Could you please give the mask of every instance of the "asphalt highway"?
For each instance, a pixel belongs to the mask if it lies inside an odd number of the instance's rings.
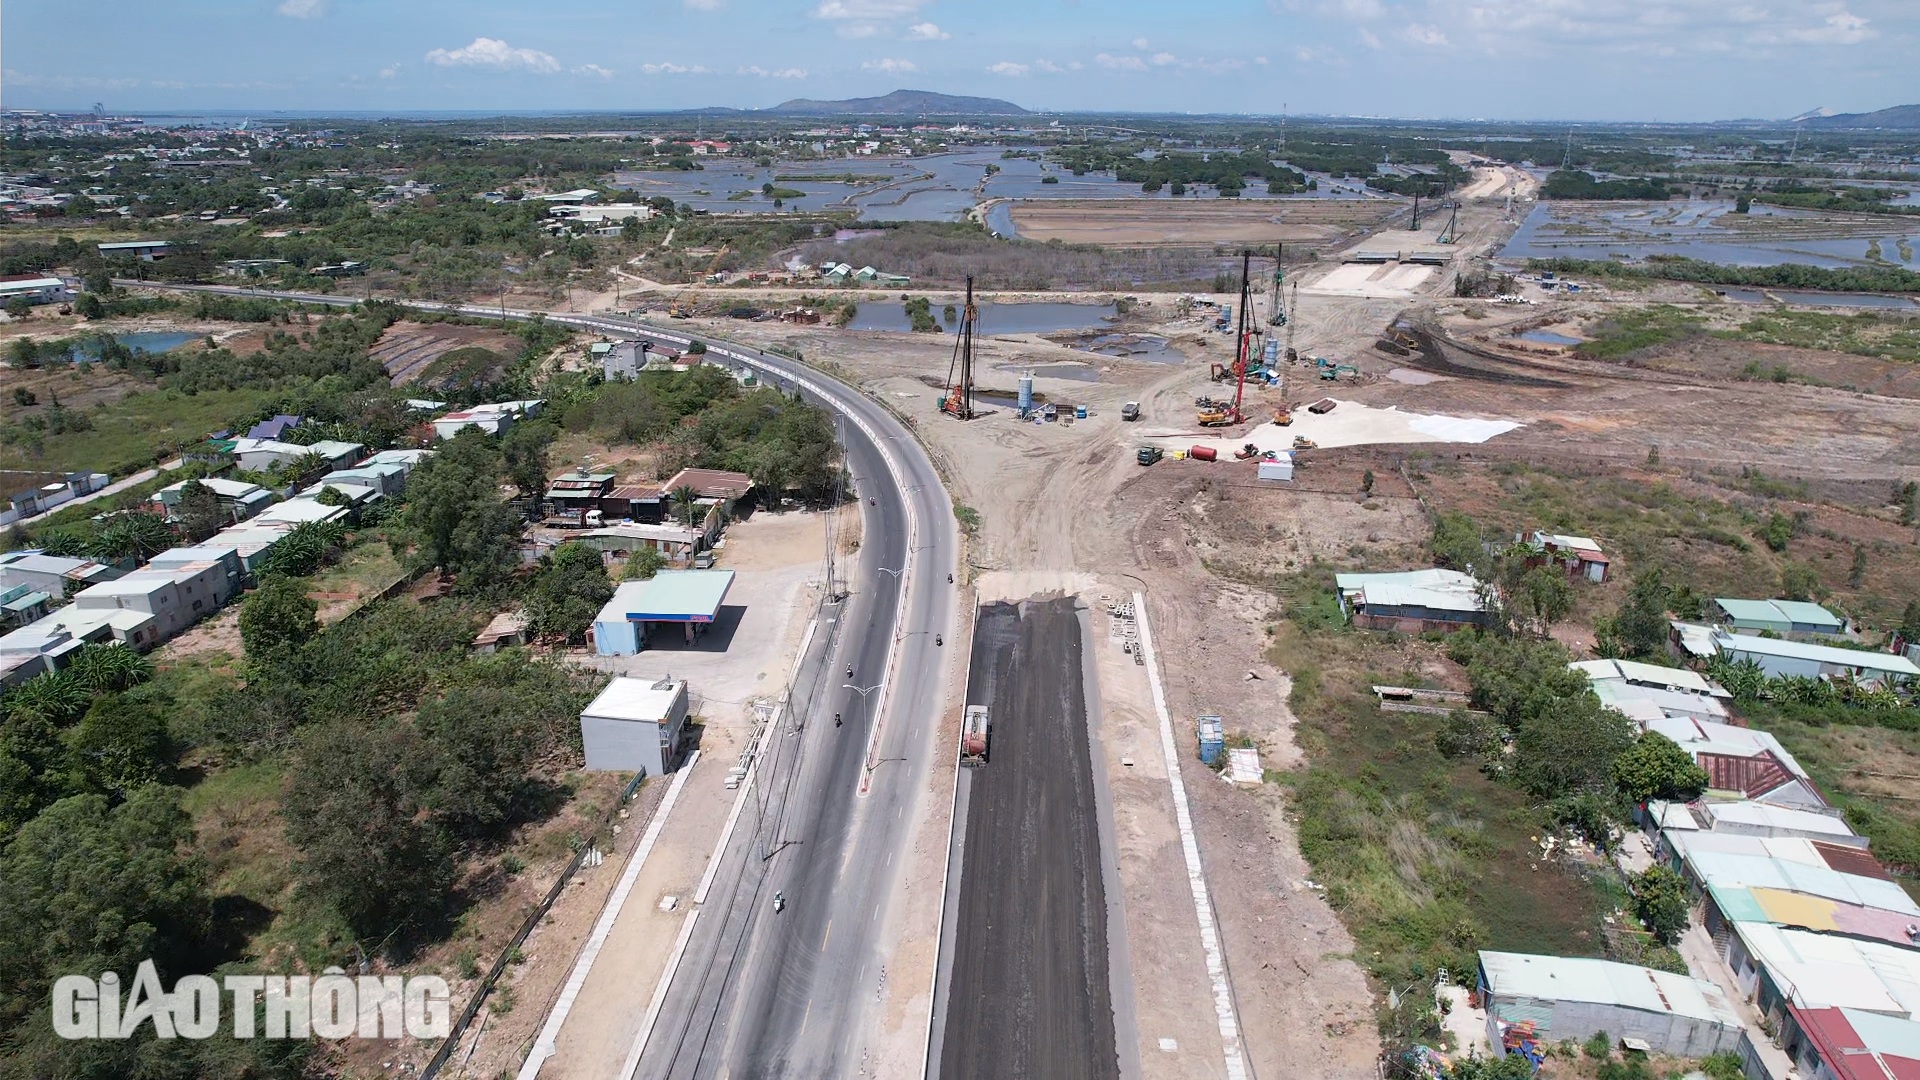
[[[888,993],[884,956],[904,866],[931,769],[951,767],[957,748],[936,737],[945,703],[945,649],[935,635],[952,638],[959,539],[950,501],[937,472],[909,429],[879,402],[798,362],[705,337],[709,359],[750,365],[765,381],[840,413],[848,466],[863,513],[863,542],[847,577],[848,597],[828,608],[821,630],[831,636],[796,676],[795,716],[769,737],[750,807],[733,834],[638,1064],[637,1078],[851,1077],[860,1069]],[[608,335],[686,346],[693,335],[624,318],[411,301],[408,306],[512,321],[536,315]],[[267,292],[232,286],[158,286],[126,280],[131,285],[350,306],[359,299],[326,294]],[[785,911],[773,912],[774,893],[784,894]],[[922,986],[902,986],[899,995],[921,994]]]
[[[1107,920],[1082,668],[1083,635],[1073,600],[984,605],[976,622],[966,703],[989,705],[992,728],[987,765],[965,771],[969,791],[958,908],[939,1060],[939,1080],[995,1080],[1030,1077],[1052,1080],[1118,1080],[1119,1068],[1108,968]]]

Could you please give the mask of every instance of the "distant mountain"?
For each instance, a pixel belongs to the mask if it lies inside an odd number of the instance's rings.
[[[948,95],[924,91],[898,90],[885,96],[836,100],[793,99],[774,107],[770,112],[797,115],[864,116],[1028,116],[1029,110],[1001,99]]]
[[[1835,111],[1823,106],[1802,113],[1791,118],[1790,122],[1799,122],[1811,119],[1830,117],[1836,115]]]
[[[1867,113],[1839,114],[1810,117],[1797,121],[1811,128],[1862,128],[1904,130],[1920,130],[1920,104],[1898,106]]]

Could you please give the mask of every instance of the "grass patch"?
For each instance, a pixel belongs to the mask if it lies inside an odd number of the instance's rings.
[[[84,411],[90,430],[66,430],[58,434],[33,433],[16,424],[0,424],[0,470],[97,471],[117,475],[132,473],[171,456],[178,447],[197,443],[215,431],[228,428],[255,415],[271,396],[260,390],[211,390],[191,395],[175,390],[154,390],[128,396],[110,404]]]
[[[1780,309],[1754,316],[1735,330],[1715,332],[1717,337],[1845,353],[1911,363],[1920,362],[1920,323],[1910,318],[1887,317],[1868,312],[1853,314],[1833,314]]]
[[[1557,864],[1539,862],[1538,839],[1547,822],[1519,791],[1487,779],[1477,768],[1445,759],[1433,747],[1442,718],[1380,711],[1367,687],[1404,679],[1406,672],[1438,657],[1436,645],[1403,637],[1302,628],[1319,622],[1317,587],[1302,588],[1310,613],[1277,626],[1269,659],[1295,676],[1291,704],[1300,722],[1297,732],[1310,764],[1290,778],[1300,819],[1300,845],[1328,899],[1356,938],[1356,960],[1383,984],[1400,985],[1430,978],[1438,968],[1471,972],[1476,950],[1485,948],[1570,955],[1602,955],[1601,918],[1618,900],[1606,887]]]
[[[1656,305],[1611,315],[1589,332],[1593,338],[1575,347],[1575,352],[1591,359],[1615,359],[1638,351],[1684,339],[1702,332],[1705,324],[1698,316],[1672,305]]]

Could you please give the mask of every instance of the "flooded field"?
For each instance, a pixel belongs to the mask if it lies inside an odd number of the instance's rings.
[[[1912,311],[1917,305],[1912,298],[1879,294],[1802,292],[1787,290],[1769,290],[1729,287],[1718,291],[1727,299],[1744,303],[1772,303],[1779,302],[1829,307],[1853,307]]]
[[[1800,210],[1754,204],[1749,214],[1736,214],[1730,201],[1619,202],[1543,202],[1537,205],[1501,253],[1503,257],[1607,259],[1614,257],[1681,256],[1717,263],[1754,266],[1792,264],[1839,268],[1880,264],[1917,268],[1916,247],[1920,247],[1920,220],[1895,216]]]
[[[763,168],[746,161],[728,158],[702,159],[703,171],[628,171],[615,173],[615,183],[642,198],[662,196],[711,213],[768,213],[778,211],[852,209],[865,221],[953,221],[988,200],[1127,199],[1174,202],[1168,191],[1145,193],[1138,184],[1095,173],[1081,176],[1035,157],[1007,157],[1002,154],[1029,148],[987,147],[976,150],[918,158],[862,157],[822,161],[786,162]],[[1314,201],[1389,200],[1357,183],[1309,172],[1319,190],[1280,197],[1266,197],[1262,184],[1249,187],[1245,197]],[[989,215],[988,225],[1001,235],[1018,235],[1018,227],[1007,212],[1014,203],[1002,202]],[[1196,185],[1178,201],[1212,200],[1219,196],[1210,186]],[[768,184],[785,193],[780,208],[762,189]]]

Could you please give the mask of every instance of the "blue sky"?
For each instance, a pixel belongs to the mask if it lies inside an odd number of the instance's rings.
[[[792,97],[847,97],[911,88],[1002,97],[1035,109],[1279,113],[1471,118],[1668,121],[1787,116],[1818,106],[1853,112],[1920,101],[1920,3],[1915,0],[1017,0],[308,0],[14,0],[0,17],[0,104],[26,108],[84,107],[100,100],[112,111],[219,110],[647,110],[719,105],[762,108]]]

